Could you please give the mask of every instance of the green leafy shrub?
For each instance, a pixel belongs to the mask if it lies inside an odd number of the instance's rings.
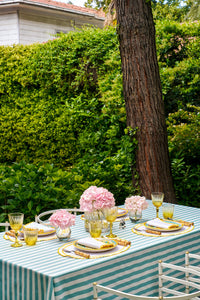
[[[98,85],[98,80],[101,75],[101,70],[110,50],[117,50],[117,38],[114,30],[104,31],[92,28],[75,33],[71,32],[67,35],[44,44],[28,46],[0,47],[1,54],[0,59],[0,93],[1,97],[0,120],[0,132],[2,138],[0,142],[0,163],[25,160],[35,164],[40,162],[51,163],[63,168],[70,166],[81,156],[77,148],[79,137],[86,128],[99,127],[98,119],[104,122],[101,117],[102,111],[107,105],[102,100]],[[112,123],[112,117],[109,112],[106,116],[107,120],[103,130],[108,130]],[[125,125],[123,123],[122,136]]]
[[[167,20],[171,22],[172,20],[176,20],[178,22],[182,21],[190,8],[190,4],[189,1],[173,0],[172,1],[170,0],[167,1],[163,0],[152,0],[152,6],[154,19],[157,21],[160,20]]]
[[[186,59],[191,58],[198,59],[200,50],[199,42],[200,40],[199,33],[200,21],[194,22],[187,22],[181,23],[173,21],[163,20],[156,22],[156,34],[157,50],[158,60],[161,67],[174,67],[178,63]]]
[[[198,105],[200,100],[199,94],[200,92],[200,87],[199,83],[200,77],[199,73],[200,69],[200,63],[199,59],[188,59],[183,61],[178,64],[173,68],[163,68],[160,73],[162,81],[162,88],[165,104],[165,109],[167,115],[180,109],[187,109],[187,104]]]
[[[0,152],[1,188],[0,205],[3,210],[1,218],[18,203],[25,209],[25,215],[31,219],[40,211],[64,206],[71,207],[78,206],[79,198],[83,191],[91,185],[103,186],[108,189],[114,194],[117,204],[122,204],[128,195],[139,193],[139,188],[136,184],[133,188],[131,171],[135,164],[135,150],[138,142],[126,127],[126,113],[123,92],[120,55],[116,31],[113,27],[103,30],[92,28],[82,30],[70,33],[47,43],[27,46],[0,47]],[[196,123],[191,118],[187,119],[186,125],[181,127],[179,123],[181,110],[197,115],[194,108],[189,110],[187,104],[198,105],[199,95],[199,23],[173,23],[156,22],[157,34],[157,47],[166,113],[168,119],[169,145],[177,198],[182,201],[181,174],[192,188],[194,195],[198,171],[195,167],[198,157],[198,145],[197,138],[188,143],[187,139],[196,134]],[[30,176],[29,169],[35,174],[33,178],[34,186],[29,186]],[[16,185],[21,177],[23,183],[19,190]],[[41,188],[43,180],[45,190],[41,190],[41,197],[38,192]],[[51,189],[47,178],[48,172],[51,179]],[[43,171],[43,176],[39,177],[39,169]],[[187,171],[189,167],[190,175],[187,180]]]
[[[0,221],[7,220],[7,213],[18,211],[22,211],[25,215],[25,222],[29,222],[34,220],[36,215],[47,210],[55,209],[67,207],[68,208],[79,207],[79,199],[84,190],[91,185],[96,185],[100,183],[99,179],[89,182],[83,182],[83,177],[75,172],[69,172],[61,170],[50,164],[42,165],[41,163],[37,166],[32,164],[28,164],[23,161],[19,163],[15,163],[10,166],[0,166],[0,204],[2,211],[0,215]]]
[[[1,99],[0,116],[0,163],[25,160],[36,165],[41,161],[45,163],[52,163],[61,168],[72,166],[83,157],[85,150],[96,151],[96,144],[92,144],[100,131],[101,143],[103,149],[108,143],[115,153],[119,150],[120,140],[124,135],[124,131],[126,127],[126,116],[123,95],[120,59],[116,32],[114,28],[107,28],[103,30],[90,28],[80,31],[70,33],[47,43],[27,46],[0,47],[0,95]],[[185,23],[181,24],[174,22],[156,22],[157,33],[156,38],[165,106],[167,114],[176,111],[180,108],[185,108],[187,104],[197,105],[199,98],[199,39],[198,35],[199,23]],[[90,138],[82,148],[82,141],[87,133]],[[108,136],[112,131],[112,138]],[[114,131],[117,134],[113,137]]]
[[[183,158],[187,165],[195,165],[199,161],[200,137],[199,139],[200,125],[200,108],[194,106],[188,105],[188,111],[181,109],[175,113],[170,114],[167,120],[168,132],[168,137],[169,151],[172,158]]]
[[[184,160],[184,158],[173,158],[172,161],[172,171],[174,182],[174,186],[177,200],[179,204],[189,206],[196,207],[200,207],[200,195],[199,197],[200,189],[200,165],[192,166],[194,165],[187,165]]]
[[[127,184],[127,178],[129,183],[130,181],[129,175],[123,172],[123,163],[126,164],[126,160],[125,158],[126,152],[125,150],[120,161],[120,154],[117,161],[108,156],[107,161],[101,163],[107,166],[103,166],[98,162],[87,167],[87,161],[84,161],[75,168],[68,170],[62,170],[50,164],[43,165],[42,163],[35,165],[26,163],[22,161],[19,163],[15,163],[9,166],[0,165],[0,205],[1,209],[0,218],[0,222],[8,219],[8,212],[22,211],[25,215],[25,221],[26,223],[34,220],[36,215],[47,210],[62,208],[70,208],[79,207],[79,200],[81,195],[90,185],[102,186],[113,189],[115,193],[116,204],[120,204],[124,203],[125,198],[121,195],[130,194],[133,190],[131,183]],[[130,142],[124,142],[124,148],[130,146]]]
[[[200,207],[200,164],[199,166],[200,156],[199,150],[200,148],[200,140],[199,136],[200,128],[200,108],[194,106],[188,105],[188,111],[181,109],[175,113],[170,114],[167,121],[168,129],[169,149],[172,166],[172,171],[177,200],[181,204],[193,206]]]
[[[131,184],[132,179],[131,170],[134,164],[134,153],[135,145],[125,132],[126,126],[126,116],[122,92],[122,78],[120,74],[120,59],[116,34],[114,28],[104,31],[97,29],[92,28],[77,32],[72,32],[57,39],[41,45],[5,47],[0,48],[2,52],[0,59],[1,76],[0,85],[1,100],[0,128],[2,139],[0,143],[0,162],[10,164],[14,161],[19,163],[23,159],[36,168],[37,164],[53,164],[61,169],[66,171],[76,190],[81,192],[93,183],[106,187],[113,193],[118,204],[123,203],[125,198],[136,189]],[[75,207],[78,203],[80,192],[75,192],[77,196],[71,195]],[[79,191],[79,183],[81,183],[81,187]],[[67,185],[66,189],[71,191]]]
[[[199,37],[200,22],[190,22],[180,23],[173,21],[165,21],[156,22],[156,29],[157,51],[160,69],[160,73],[162,85],[162,90],[165,104],[166,116],[167,117],[169,113],[175,112],[181,108],[186,108],[188,103],[192,105],[199,105],[200,96],[200,87],[199,83],[200,65],[199,59],[200,53],[200,35]]]

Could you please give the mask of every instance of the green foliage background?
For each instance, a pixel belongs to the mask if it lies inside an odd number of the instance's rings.
[[[137,143],[134,137],[134,131],[126,127],[126,115],[123,94],[119,47],[115,28],[107,28],[103,30],[90,28],[78,31],[69,33],[46,43],[26,46],[0,47],[0,155],[1,171],[0,191],[1,219],[5,219],[5,214],[17,207],[24,207],[29,219],[39,212],[46,209],[77,206],[81,193],[91,185],[105,186],[114,194],[117,204],[123,204],[126,197],[131,194],[140,193],[138,185],[133,187],[131,171],[135,163],[135,150]],[[158,55],[169,135],[169,146],[178,203],[199,206],[199,189],[197,185],[200,172],[197,162],[199,141],[198,133],[199,123],[199,111],[198,107],[199,95],[199,22],[178,24],[180,23],[158,21],[156,26]],[[182,181],[186,182],[184,192]],[[193,139],[187,139],[193,135]]]

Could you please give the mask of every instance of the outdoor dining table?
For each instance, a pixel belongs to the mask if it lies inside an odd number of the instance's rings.
[[[28,246],[24,245],[18,248],[11,247],[11,240],[4,240],[4,233],[0,233],[0,300],[66,300],[82,299],[89,300],[93,299],[92,292],[92,287],[93,281],[101,284],[127,292],[152,296],[157,295],[158,285],[157,286],[158,279],[157,262],[161,259],[180,264],[184,264],[184,254],[186,250],[195,253],[200,253],[200,209],[198,208],[175,205],[175,209],[174,218],[194,222],[193,229],[183,234],[172,233],[168,236],[150,236],[134,233],[132,229],[134,225],[130,220],[126,220],[126,227],[123,229],[119,228],[120,221],[114,222],[113,229],[113,233],[117,234],[119,238],[127,240],[131,242],[131,246],[125,251],[119,254],[92,259],[78,259],[59,255],[58,250],[63,245],[84,237],[90,236],[84,226],[84,222],[80,216],[76,216],[76,225],[71,227],[71,239],[67,242],[56,239],[45,241],[38,241],[35,246]],[[142,212],[142,222],[155,218],[155,209],[149,199],[149,208]],[[106,295],[101,296],[102,299],[116,299],[117,296]],[[162,210],[160,209],[160,217],[162,217]]]

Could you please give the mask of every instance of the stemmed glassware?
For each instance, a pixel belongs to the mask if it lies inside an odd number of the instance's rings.
[[[152,201],[153,204],[156,208],[156,218],[159,218],[158,213],[159,215],[159,207],[162,205],[164,197],[164,193],[160,192],[153,192],[151,193]]]
[[[15,243],[10,245],[13,247],[21,247],[22,245],[19,241],[18,236],[18,232],[21,228],[23,224],[24,214],[20,213],[12,213],[8,214],[10,226],[15,232]]]
[[[112,233],[113,222],[116,220],[118,213],[118,207],[115,206],[110,208],[105,208],[103,209],[103,213],[106,219],[110,224],[110,233],[107,235],[105,235],[109,238],[114,238],[118,236]]]

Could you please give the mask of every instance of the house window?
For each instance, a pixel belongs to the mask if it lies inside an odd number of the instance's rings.
[[[56,30],[55,33],[58,34],[64,33],[65,35],[67,32],[67,30]]]

